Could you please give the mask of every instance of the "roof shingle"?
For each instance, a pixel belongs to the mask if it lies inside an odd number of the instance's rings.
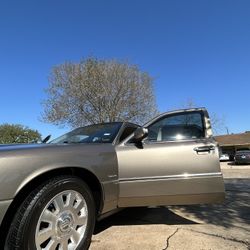
[[[250,144],[250,133],[248,132],[244,133],[236,134],[226,135],[214,136],[215,140],[220,144],[218,145],[225,146],[241,145],[245,145]]]

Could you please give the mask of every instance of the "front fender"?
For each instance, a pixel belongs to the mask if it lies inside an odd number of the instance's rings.
[[[37,169],[29,174],[29,175],[25,177],[17,187],[14,196],[15,196],[29,183],[43,175],[56,170],[57,170],[59,174],[60,170],[75,169],[83,169],[88,171],[96,177],[101,185],[102,189],[103,189],[101,182],[97,176],[91,170],[91,169],[80,166],[68,166],[61,164],[57,165],[48,165],[44,166],[41,168]]]
[[[79,168],[87,170],[95,176],[101,184],[106,201],[110,202],[111,204],[115,204],[118,196],[118,187],[117,183],[118,177],[118,165],[116,153],[112,145],[79,145],[59,146],[55,145],[47,147],[39,148],[27,148],[20,150],[5,151],[0,154],[0,201],[13,199],[29,182],[41,175],[50,172],[48,171],[58,170],[64,168]]]

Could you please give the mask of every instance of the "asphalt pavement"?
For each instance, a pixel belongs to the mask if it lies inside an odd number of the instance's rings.
[[[97,223],[90,248],[92,250],[110,250],[114,249],[149,250],[183,249],[188,250],[193,250],[198,249],[209,250],[213,249],[226,250],[236,249],[243,250],[250,249],[250,166],[235,166],[231,163],[226,163],[221,164],[225,182],[226,194],[226,199],[223,204],[205,205],[174,206],[151,208],[129,208],[124,210]]]

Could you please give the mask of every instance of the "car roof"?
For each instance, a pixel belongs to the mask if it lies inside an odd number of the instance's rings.
[[[131,125],[137,127],[138,127],[142,126],[131,122],[117,121],[113,122],[105,122],[101,123],[91,124],[85,126],[77,127],[76,129],[82,128],[90,126],[98,125],[113,124],[119,124],[127,126]]]
[[[250,150],[238,150],[240,151],[236,151],[236,154],[249,153],[250,153]]]

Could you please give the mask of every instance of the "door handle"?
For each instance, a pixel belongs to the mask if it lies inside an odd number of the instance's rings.
[[[215,150],[215,146],[211,145],[207,146],[195,147],[194,150],[195,151],[198,153],[199,152],[209,152],[213,150]]]

